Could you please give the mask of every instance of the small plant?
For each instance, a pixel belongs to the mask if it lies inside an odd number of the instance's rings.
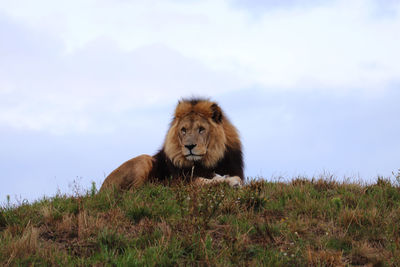
[[[127,246],[127,242],[124,237],[116,232],[116,231],[105,228],[98,236],[98,242],[101,248],[107,250],[113,250],[118,253],[123,253],[125,250]]]
[[[339,197],[335,197],[331,199],[331,202],[337,210],[340,210],[342,207],[343,206],[342,201]]]
[[[136,223],[138,223],[141,219],[146,218],[151,218],[152,216],[152,214],[151,209],[145,206],[133,206],[135,207],[131,207],[126,213],[126,216],[132,221]]]
[[[10,195],[7,195],[6,198],[7,201],[6,208],[11,208],[10,199]]]
[[[78,197],[84,193],[85,191],[82,190],[81,181],[82,181],[82,177],[76,177],[73,181],[68,184],[69,189],[70,189],[75,197]]]
[[[392,173],[396,181],[398,186],[400,186],[400,168],[399,170],[398,168],[397,173],[393,172]]]
[[[90,195],[93,197],[97,192],[96,184],[93,180],[91,184]]]

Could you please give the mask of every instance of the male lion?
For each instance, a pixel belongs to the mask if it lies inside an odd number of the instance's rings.
[[[182,179],[186,181],[192,181],[197,184],[228,182],[232,186],[240,186],[244,178],[241,144],[237,130],[230,122],[217,104],[205,99],[182,99],[177,105],[174,116],[166,136],[164,144],[161,150],[153,156],[141,155],[125,162],[111,173],[105,180],[100,190],[113,187],[124,190],[142,185],[147,180],[161,181],[167,179]]]

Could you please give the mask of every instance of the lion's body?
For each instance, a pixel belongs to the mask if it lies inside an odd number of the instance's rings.
[[[110,174],[105,180],[101,189],[112,187],[125,190],[139,186],[148,180],[159,181],[167,179],[179,179],[187,181],[200,181],[205,184],[211,181],[224,181],[221,176],[227,176],[226,181],[233,185],[237,185],[237,181],[241,182],[244,178],[241,144],[236,128],[231,124],[217,104],[207,100],[199,99],[181,100],[176,108],[173,120],[167,133],[164,144],[161,150],[153,156],[143,155],[134,158],[124,163]]]

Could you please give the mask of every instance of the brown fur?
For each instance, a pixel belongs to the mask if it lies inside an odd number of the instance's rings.
[[[147,180],[162,180],[168,178],[198,178],[196,183],[220,182],[226,180],[221,175],[225,175],[232,179],[226,182],[243,180],[243,165],[240,139],[236,129],[230,122],[217,104],[208,100],[200,99],[180,100],[175,110],[174,117],[166,136],[163,147],[155,156],[141,155],[124,163],[110,174],[105,180],[101,189],[113,187],[120,189],[127,189],[140,186]]]
[[[102,185],[101,189],[105,188],[109,188],[114,186],[119,189],[127,189],[133,186],[137,187],[143,184],[148,178],[149,173],[153,166],[154,158],[148,155],[141,155],[127,161],[120,166],[111,173],[105,180]]]

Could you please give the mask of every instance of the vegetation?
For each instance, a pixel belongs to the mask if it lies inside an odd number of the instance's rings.
[[[175,266],[343,266],[400,266],[400,186],[380,177],[374,185],[363,185],[359,183],[339,182],[332,179],[306,179],[298,178],[288,182],[250,182],[241,189],[231,188],[225,184],[196,187],[191,185],[175,184],[166,185],[149,184],[129,192],[121,193],[114,191],[97,193],[95,186],[83,194],[71,196],[61,195],[15,206],[7,204],[0,208],[0,265],[11,266],[55,266]]]

